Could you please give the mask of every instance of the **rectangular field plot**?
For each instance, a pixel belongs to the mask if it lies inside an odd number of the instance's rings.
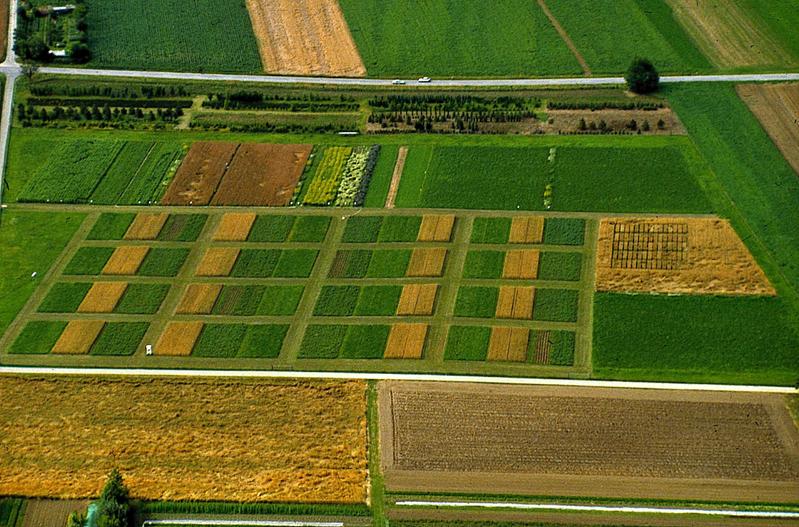
[[[387,490],[394,492],[428,492],[658,499],[793,502],[799,490],[799,435],[782,396],[772,395],[577,388],[501,386],[442,383],[415,383],[381,382],[378,387],[382,468]]]

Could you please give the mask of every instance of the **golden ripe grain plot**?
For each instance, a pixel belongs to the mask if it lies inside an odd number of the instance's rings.
[[[537,216],[514,217],[512,220],[509,237],[509,243],[523,244],[528,243],[541,243],[543,239],[544,218]]]
[[[443,248],[415,248],[412,253],[406,276],[413,277],[437,277],[442,276],[447,253],[447,249]]]
[[[203,323],[199,321],[190,321],[186,322],[178,321],[168,322],[153,351],[156,355],[179,356],[187,356],[191,354],[195,343],[203,327]]]
[[[198,276],[228,276],[230,273],[238,257],[240,250],[239,248],[223,247],[212,247],[207,250],[197,268],[195,274]]]
[[[500,361],[523,362],[526,358],[529,336],[529,329],[525,328],[499,327],[492,327],[487,358],[491,361]]]
[[[433,314],[434,305],[438,286],[437,284],[407,284],[403,286],[398,305],[396,314],[399,316],[428,316]]]
[[[797,174],[799,174],[799,83],[789,83],[787,84],[749,84],[736,86],[738,93],[758,119],[770,137]]]
[[[114,309],[129,285],[125,282],[94,282],[77,309],[78,313],[111,313]]]
[[[256,218],[256,213],[225,213],[222,218],[213,236],[213,241],[246,241],[252,226]]]
[[[124,239],[129,240],[154,240],[161,231],[169,216],[167,213],[138,213],[125,234]]]
[[[524,249],[522,250],[511,250],[506,252],[503,268],[502,278],[515,279],[534,279],[537,277],[539,260],[539,251],[534,249]]]
[[[221,284],[190,284],[187,288],[176,310],[176,314],[209,314],[215,305],[218,296],[222,288]]]
[[[532,315],[535,291],[534,287],[501,286],[499,292],[496,310],[496,318],[532,320]]]
[[[54,379],[1,377],[0,419],[4,448],[0,449],[0,495],[43,496],[54,498],[97,497],[110,469],[119,468],[133,497],[145,500],[338,503],[365,503],[367,486],[366,425],[366,384],[361,382],[334,382],[131,379]]]
[[[596,286],[598,291],[703,294],[772,295],[776,293],[763,272],[727,220],[712,218],[660,218],[606,218],[601,221],[597,251]]]
[[[135,275],[144,259],[149,251],[149,247],[139,246],[120,246],[115,249],[110,258],[103,268],[102,274],[109,275]]]
[[[418,241],[429,242],[448,242],[450,241],[455,219],[454,215],[424,215],[418,235]]]
[[[91,348],[105,324],[105,321],[85,320],[74,320],[69,322],[50,352],[57,354],[87,354]]]
[[[425,342],[428,330],[428,325],[421,323],[400,323],[392,325],[384,353],[384,358],[393,358],[420,359],[422,356]]]

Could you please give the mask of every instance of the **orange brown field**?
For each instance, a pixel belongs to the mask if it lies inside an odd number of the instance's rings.
[[[362,77],[366,75],[366,70],[337,0],[247,0],[246,4],[250,14],[254,32],[258,41],[262,62],[266,72],[281,74]]]
[[[381,461],[386,489],[391,492],[479,493],[735,501],[794,502],[799,492],[799,435],[781,395],[744,393],[531,386],[382,382],[378,386]]]
[[[111,313],[114,309],[129,285],[125,282],[94,282],[77,309],[78,313]]]
[[[436,284],[407,284],[403,286],[398,305],[396,314],[399,316],[428,316],[433,314],[434,306],[438,285]]]
[[[135,275],[144,259],[149,251],[149,247],[143,246],[120,246],[115,249],[108,261],[103,268],[102,274],[109,275]]]
[[[158,235],[170,215],[166,213],[138,213],[129,227],[124,237],[127,240],[154,240]]]
[[[164,205],[208,205],[239,146],[236,142],[198,142],[194,143],[177,171],[174,178],[167,189],[161,201]]]
[[[21,527],[48,527],[65,525],[70,514],[75,511],[86,511],[89,505],[89,500],[66,500],[44,499],[32,499],[25,502],[24,516]]]
[[[448,242],[450,241],[455,219],[454,215],[425,215],[422,220],[420,230],[418,234],[418,241],[427,241]]]
[[[422,356],[425,342],[428,330],[428,325],[421,323],[400,323],[392,325],[384,354],[384,358],[393,358],[420,359]]]
[[[509,243],[518,243],[522,244],[529,243],[541,243],[543,239],[544,217],[532,216],[530,217],[515,217],[512,219],[511,228],[509,236]]]
[[[500,361],[523,362],[526,358],[529,335],[529,329],[525,328],[497,327],[492,327],[487,358],[491,361]]]
[[[401,146],[399,149],[392,176],[388,193],[385,204],[385,208],[394,208],[396,197],[408,152],[408,146]]]
[[[412,253],[406,275],[410,277],[437,277],[442,276],[447,253],[447,249],[443,248],[415,248]]]
[[[186,322],[178,321],[174,321],[168,323],[153,350],[154,355],[179,356],[187,356],[191,354],[195,343],[203,327],[203,323],[198,321],[190,321]]]
[[[215,304],[222,287],[222,284],[189,284],[176,310],[176,314],[209,314],[213,308]]]
[[[765,275],[727,220],[711,218],[660,218],[605,218],[600,223],[597,252],[596,285],[598,291],[632,292],[769,295],[776,294]]]
[[[524,249],[522,250],[511,250],[506,252],[503,268],[502,278],[515,279],[534,279],[537,277],[539,260],[539,251],[534,249]]]
[[[52,348],[51,352],[55,354],[87,354],[91,348],[106,323],[102,321],[88,320],[72,320],[67,325],[57,341]]]
[[[214,241],[246,241],[256,217],[256,213],[226,213],[222,217],[216,230],[213,236]]]
[[[799,82],[788,84],[749,84],[736,86],[738,93],[758,119],[770,137],[797,174],[799,175]]]
[[[0,426],[5,431],[0,456],[0,495],[41,496],[80,498],[97,496],[110,469],[118,466],[134,498],[153,500],[204,500],[339,503],[365,503],[367,486],[366,423],[366,384],[358,382],[263,382],[232,381],[56,379],[0,377]]]
[[[534,287],[504,286],[500,286],[495,316],[501,318],[531,320],[532,316],[535,292]]]
[[[197,268],[196,273],[197,276],[228,276],[230,273],[238,257],[240,250],[239,248],[221,247],[212,247],[207,250]]]

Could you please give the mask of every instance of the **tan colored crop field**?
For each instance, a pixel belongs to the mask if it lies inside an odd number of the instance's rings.
[[[121,246],[116,248],[103,268],[102,274],[109,275],[135,275],[144,259],[149,251],[149,247],[143,246]]]
[[[412,253],[406,274],[406,276],[413,277],[437,277],[442,276],[447,253],[447,249],[443,248],[415,248]]]
[[[600,223],[597,251],[596,286],[598,291],[633,292],[768,295],[776,294],[765,275],[727,220],[712,218],[659,218],[604,218]]]
[[[399,316],[428,316],[433,314],[434,306],[438,285],[436,284],[405,284],[402,289],[396,313]]]
[[[46,379],[4,377],[0,379],[0,429],[5,430],[0,454],[0,495],[50,496],[68,499],[97,496],[111,467],[119,467],[134,497],[142,499],[315,502],[350,503],[365,502],[367,478],[365,384],[356,382],[280,382],[148,380]]]
[[[218,296],[222,288],[222,284],[206,284],[189,284],[176,310],[176,314],[209,314],[215,305]]]
[[[500,286],[495,316],[501,318],[531,320],[532,316],[535,291],[534,287],[506,286]]]
[[[172,321],[167,324],[153,349],[154,355],[177,356],[189,356],[193,350],[195,343],[203,328],[203,322],[197,321]]]
[[[770,137],[797,174],[799,176],[799,83],[787,84],[749,84],[736,86],[739,95],[754,113]]]
[[[221,219],[213,236],[214,241],[246,241],[256,217],[256,213],[225,213]]]
[[[127,282],[94,282],[77,309],[78,313],[112,313],[120,299],[125,292],[128,286]]]
[[[381,456],[386,487],[389,491],[440,492],[717,500],[772,502],[793,502],[799,494],[799,432],[792,421],[782,395],[649,390],[423,383],[380,382],[378,390]]]
[[[129,227],[124,237],[127,240],[154,240],[158,235],[169,217],[169,213],[138,213]]]
[[[230,273],[239,255],[240,249],[232,247],[212,247],[207,250],[197,268],[195,274],[198,276],[228,276]]]
[[[392,325],[387,342],[384,354],[384,358],[393,358],[420,359],[422,356],[425,342],[428,330],[428,325],[421,323],[399,323]]]
[[[448,242],[450,241],[455,219],[454,215],[424,215],[418,235],[418,241],[427,241]]]
[[[502,277],[512,279],[534,279],[537,277],[540,254],[538,250],[532,249],[523,249],[521,250],[511,250],[506,252],[503,268]]]
[[[55,354],[87,354],[91,348],[105,324],[103,321],[87,320],[72,320],[67,325],[57,341],[52,348],[51,352]]]
[[[487,359],[491,361],[500,361],[523,362],[526,358],[530,330],[526,328],[496,327],[492,327],[489,344]]]
[[[511,228],[509,236],[509,243],[541,243],[543,238],[544,218],[537,216],[529,217],[515,217],[512,219]]]
[[[232,159],[239,147],[238,143],[214,141],[215,142],[197,142],[193,144],[177,171],[160,203],[167,205],[208,205],[225,173]]]
[[[258,43],[265,72],[283,74],[362,77],[366,75],[366,70],[337,0],[247,0],[246,3]]]

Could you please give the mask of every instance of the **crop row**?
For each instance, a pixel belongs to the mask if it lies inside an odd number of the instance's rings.
[[[343,173],[336,197],[335,205],[344,207],[359,206],[363,205],[371,178],[376,164],[380,149],[379,144],[368,147],[361,146],[354,148],[344,167]]]

